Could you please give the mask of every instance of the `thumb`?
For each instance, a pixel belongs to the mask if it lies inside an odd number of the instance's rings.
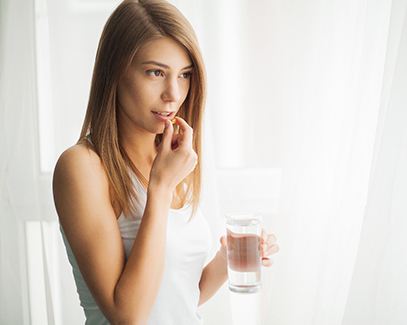
[[[173,127],[172,123],[168,120],[165,121],[165,126],[161,144],[164,150],[165,149],[171,149],[172,136],[173,132]]]
[[[228,246],[227,245],[226,237],[225,236],[221,236],[220,240],[220,244],[224,247]]]

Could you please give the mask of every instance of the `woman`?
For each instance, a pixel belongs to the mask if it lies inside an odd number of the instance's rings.
[[[203,267],[211,242],[209,227],[198,206],[200,190],[201,123],[205,96],[205,73],[202,59],[192,27],[176,8],[164,1],[123,1],[106,22],[98,47],[86,116],[78,143],[65,151],[60,157],[55,168],[53,183],[54,199],[69,260],[72,266],[79,297],[86,316],[86,324],[175,324],[184,325],[202,324],[197,307],[211,297],[227,279],[225,238],[221,237],[221,247],[211,262]],[[266,256],[277,250],[274,236],[265,234],[261,252]],[[263,265],[271,265],[266,258]]]

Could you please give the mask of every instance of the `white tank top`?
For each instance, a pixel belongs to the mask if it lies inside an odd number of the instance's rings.
[[[204,324],[198,309],[198,305],[200,292],[199,283],[204,265],[210,251],[212,243],[210,228],[199,207],[189,223],[192,206],[187,205],[180,209],[170,209],[168,216],[165,261],[164,270],[161,285],[149,316],[148,325],[187,325]],[[86,318],[86,325],[104,325],[109,323],[100,310],[92,296],[80,272],[74,255],[63,231],[62,226],[60,228],[73,274],[81,306],[83,307]],[[126,261],[129,256],[141,222],[147,197],[146,191],[134,174],[132,174],[133,182],[140,199],[136,206],[136,214],[127,219],[122,212],[117,220],[126,254]]]

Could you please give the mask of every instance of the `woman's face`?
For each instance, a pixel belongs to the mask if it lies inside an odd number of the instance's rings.
[[[119,117],[119,121],[141,128],[153,134],[158,134],[163,132],[165,123],[162,117],[155,112],[172,112],[171,118],[175,115],[184,101],[188,93],[190,85],[190,76],[192,72],[192,63],[186,50],[172,39],[168,38],[161,38],[147,42],[138,52],[129,68],[122,77],[118,84]]]

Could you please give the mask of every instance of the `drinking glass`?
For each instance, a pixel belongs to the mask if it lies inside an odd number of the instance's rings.
[[[254,293],[259,290],[261,283],[261,253],[260,248],[262,224],[262,217],[257,214],[228,214],[226,217],[227,243],[227,256],[229,288],[231,291],[239,293]]]

